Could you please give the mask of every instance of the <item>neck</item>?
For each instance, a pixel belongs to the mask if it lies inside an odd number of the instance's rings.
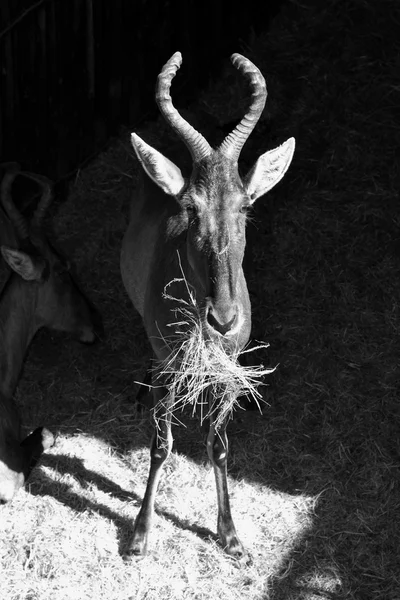
[[[35,317],[36,299],[36,286],[26,282],[13,273],[8,280],[0,296],[0,397],[6,399],[11,398],[16,386],[28,346],[40,326]]]

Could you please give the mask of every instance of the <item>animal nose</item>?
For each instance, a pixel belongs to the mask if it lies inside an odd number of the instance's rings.
[[[90,327],[83,327],[80,332],[79,339],[81,343],[90,345],[94,343],[96,340],[96,336],[94,330]]]
[[[210,306],[207,312],[207,321],[210,326],[219,333],[224,336],[234,327],[237,321],[237,313],[236,309],[231,310],[222,312],[218,312],[213,306]]]
[[[97,341],[98,339],[100,340],[104,338],[104,330],[103,321],[101,315],[95,308],[91,306],[90,320],[82,326],[79,336],[79,341],[85,344],[90,345]]]

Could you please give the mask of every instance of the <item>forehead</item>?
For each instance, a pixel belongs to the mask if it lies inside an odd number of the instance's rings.
[[[200,209],[203,208],[208,212],[221,211],[231,211],[241,205],[246,196],[242,182],[239,175],[236,163],[231,163],[214,156],[210,161],[207,161],[197,166],[192,175],[190,190],[190,195],[193,201]]]

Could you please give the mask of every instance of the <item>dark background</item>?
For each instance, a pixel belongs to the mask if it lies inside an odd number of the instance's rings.
[[[201,88],[218,75],[222,64],[234,52],[241,51],[251,36],[266,30],[284,2],[277,0],[261,2],[249,0],[238,10],[228,0],[163,0],[95,0],[38,0],[3,0],[0,4],[0,161],[18,160],[25,169],[41,172],[54,179],[64,177],[98,152],[122,125],[133,127],[155,115],[154,82],[161,67],[176,50],[182,51],[186,74],[177,78],[174,87],[182,103],[193,101]]]

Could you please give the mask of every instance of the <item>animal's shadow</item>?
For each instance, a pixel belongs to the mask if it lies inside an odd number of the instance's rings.
[[[56,483],[41,470],[32,481],[27,481],[30,494],[43,496],[47,495],[52,496],[57,500],[74,511],[83,513],[89,509],[97,514],[114,522],[118,532],[119,552],[121,556],[126,557],[133,535],[134,520],[123,516],[109,507],[98,502],[94,502],[84,496],[72,491],[69,485],[60,481]],[[142,499],[136,493],[128,491],[106,477],[85,467],[81,459],[68,457],[64,455],[47,455],[42,456],[39,465],[50,468],[61,474],[68,474],[73,473],[75,478],[79,481],[82,488],[86,488],[93,485],[99,490],[108,494],[112,494],[113,498],[127,502],[131,502],[139,507]],[[211,539],[217,542],[217,536],[207,528],[198,526],[181,519],[171,512],[159,509],[156,504],[155,510],[158,515],[168,520],[181,530],[190,531],[202,539]],[[55,495],[55,485],[58,491]]]

